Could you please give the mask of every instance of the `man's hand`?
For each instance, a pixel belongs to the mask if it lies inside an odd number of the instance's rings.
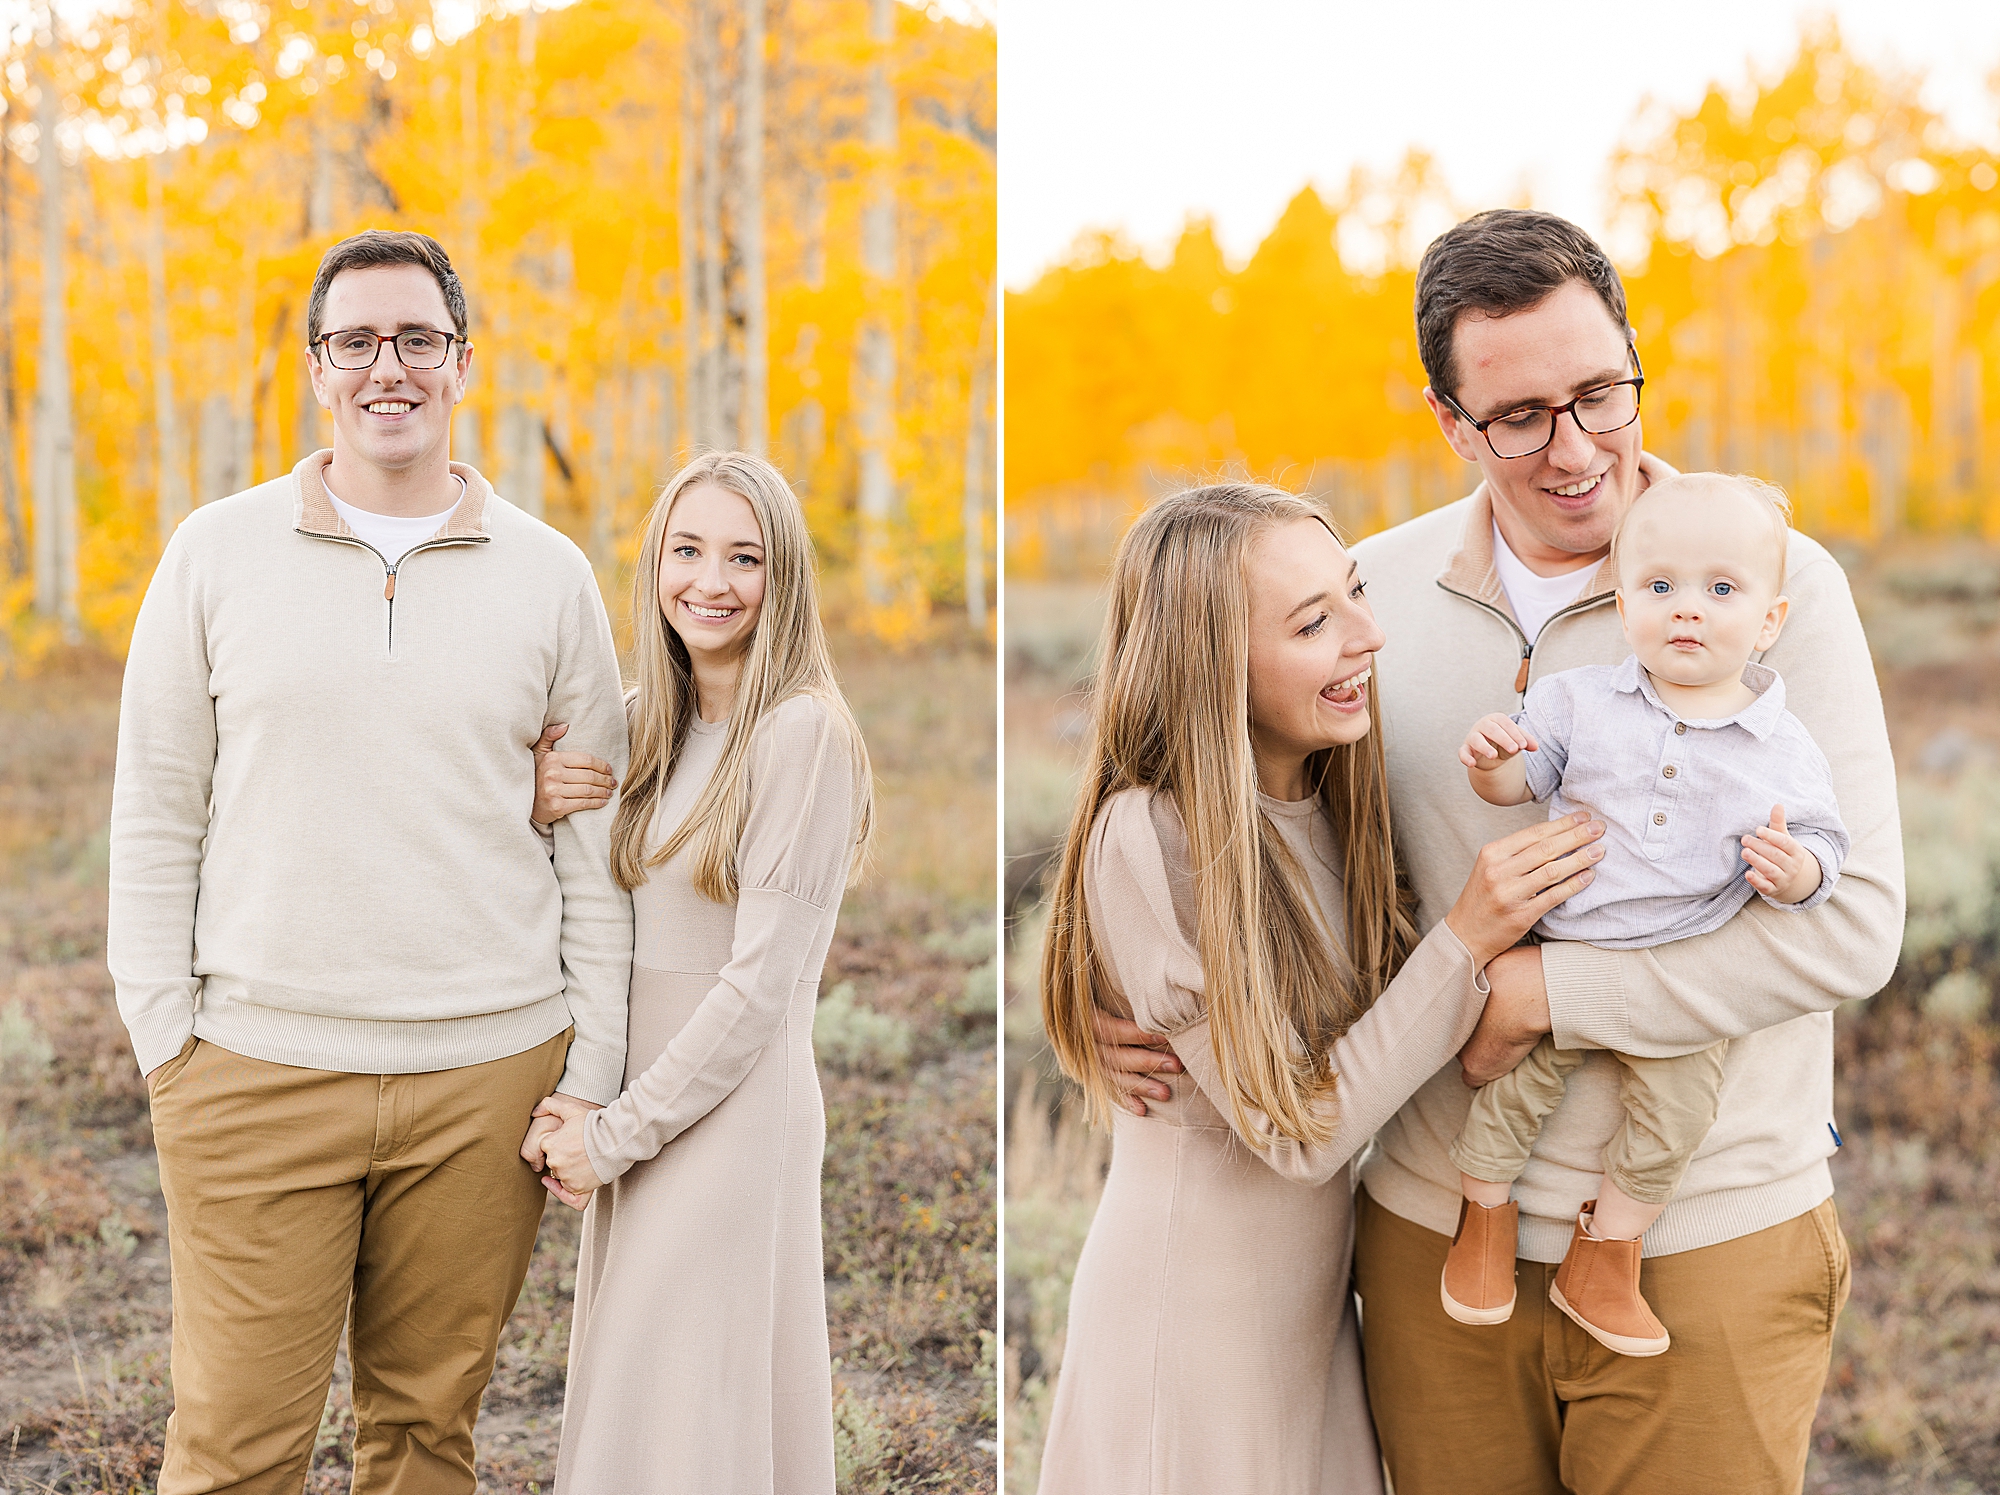
[[[1818,859],[1788,833],[1782,803],[1773,807],[1769,825],[1758,827],[1742,839],[1742,857],[1749,865],[1745,875],[1752,888],[1777,902],[1790,905],[1803,902],[1817,892],[1824,872]]]
[[[532,746],[536,764],[534,800],[530,818],[544,827],[574,812],[601,808],[608,804],[618,783],[608,762],[583,752],[557,752],[553,746],[567,732],[567,723],[554,723],[545,728],[540,738]]]
[[[1512,1070],[1552,1028],[1539,947],[1514,947],[1500,954],[1484,968],[1491,990],[1475,1031],[1459,1054],[1465,1084],[1474,1088],[1489,1083]]]
[[[558,1092],[542,1100],[534,1109],[521,1154],[537,1171],[549,1170],[542,1182],[557,1199],[575,1209],[584,1209],[589,1193],[602,1185],[590,1166],[583,1141],[583,1124],[590,1112],[603,1108],[597,1104]]]
[[[1180,1073],[1184,1067],[1171,1051],[1167,1037],[1146,1032],[1133,1022],[1098,1009],[1093,1011],[1093,1023],[1101,1062],[1111,1074],[1114,1084],[1125,1094],[1125,1106],[1140,1118],[1149,1115],[1146,1100],[1165,1102],[1172,1099],[1172,1089],[1157,1075]]]

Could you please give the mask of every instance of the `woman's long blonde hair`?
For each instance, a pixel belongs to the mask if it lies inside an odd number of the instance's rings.
[[[738,898],[736,855],[749,806],[749,749],[755,729],[768,712],[796,695],[820,698],[847,735],[857,771],[854,871],[863,861],[873,828],[872,781],[865,743],[840,690],[817,604],[812,543],[801,505],[778,469],[759,457],[741,451],[698,455],[670,480],[648,514],[634,583],[632,605],[637,686],[628,699],[630,759],[611,833],[611,865],[616,880],[628,891],[645,881],[648,871],[691,846],[692,884],[705,898],[729,904]],[[661,611],[658,576],[669,518],[681,495],[710,482],[747,500],[760,526],[765,550],[765,592],[739,676],[721,758],[706,786],[678,827],[649,855],[645,840],[662,791],[674,772],[697,714],[697,697],[689,653]]]
[[[1183,491],[1156,504],[1126,533],[1113,562],[1110,606],[1101,640],[1083,788],[1073,814],[1055,883],[1042,970],[1043,1018],[1057,1058],[1102,1124],[1120,1097],[1099,1055],[1091,1017],[1106,980],[1084,895],[1084,866],[1092,828],[1111,796],[1138,786],[1169,797],[1185,830],[1198,910],[1196,936],[1218,1069],[1238,1127],[1248,1132],[1247,1107],[1263,1112],[1279,1133],[1307,1144],[1328,1139],[1333,1120],[1316,1106],[1335,1088],[1329,1049],[1380,993],[1416,943],[1410,897],[1396,878],[1380,731],[1313,755],[1306,766],[1344,857],[1346,956],[1336,957],[1302,868],[1260,809],[1249,722],[1248,554],[1255,537],[1272,526],[1309,517],[1333,529],[1317,506],[1277,488],[1224,484]]]

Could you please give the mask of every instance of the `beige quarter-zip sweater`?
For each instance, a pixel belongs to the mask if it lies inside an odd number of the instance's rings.
[[[1852,848],[1830,899],[1804,914],[1753,902],[1715,932],[1650,948],[1612,951],[1573,942],[1541,946],[1555,1042],[1650,1057],[1687,1053],[1730,1038],[1719,1116],[1671,1203],[1643,1240],[1647,1255],[1668,1254],[1730,1240],[1799,1216],[1831,1195],[1833,1008],[1873,994],[1889,979],[1901,943],[1903,862],[1893,763],[1869,650],[1842,569],[1821,545],[1794,531],[1787,554],[1788,623],[1763,660],[1785,678],[1788,706],[1825,752]],[[1363,541],[1354,548],[1387,643],[1376,658],[1377,716],[1387,755],[1395,838],[1420,898],[1419,926],[1427,931],[1452,907],[1481,845],[1547,817],[1546,806],[1490,807],[1472,792],[1456,753],[1470,725],[1484,713],[1519,711],[1527,685],[1557,670],[1619,663],[1629,652],[1614,606],[1615,577],[1607,560],[1575,603],[1553,615],[1533,641],[1522,636],[1493,566],[1491,503],[1483,486],[1468,497]],[[1551,1264],[1562,1259],[1580,1204],[1594,1194],[1605,1144],[1621,1120],[1618,1067],[1608,1053],[1592,1053],[1575,1076],[1516,1187],[1522,1257]],[[1446,1149],[1465,1119],[1471,1098],[1454,1061],[1430,1079],[1379,1132],[1361,1177],[1379,1204],[1442,1235],[1456,1228],[1459,1178]],[[1649,474],[1670,471],[1648,457]]]
[[[501,499],[472,467],[452,464],[467,491],[438,534],[391,564],[358,540],[332,507],[322,477],[331,452],[318,451],[285,477],[196,510],[168,543],[136,621],[124,679],[111,827],[109,968],[142,1071],[172,1058],[191,1032],[232,1052],[287,1065],[357,1073],[411,1073],[463,1067],[518,1053],[576,1025],[561,1091],[604,1104],[616,1099],[622,1077],[632,933],[629,898],[609,876],[608,831],[615,806],[558,821],[551,851],[532,825],[533,743],[548,722],[569,722],[564,744],[625,766],[626,735],[614,646],[597,586],[585,557],[567,538]]]

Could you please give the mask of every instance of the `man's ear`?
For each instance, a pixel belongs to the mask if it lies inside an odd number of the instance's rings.
[[[468,341],[462,345],[458,355],[457,372],[457,391],[454,401],[454,405],[463,401],[469,391],[470,373],[473,350],[472,344]]]
[[[1774,645],[1781,633],[1789,611],[1790,602],[1787,596],[1780,595],[1772,603],[1754,646],[1757,653],[1763,653]]]
[[[1427,385],[1422,392],[1422,397],[1434,415],[1445,438],[1452,449],[1461,459],[1470,462],[1478,462],[1477,433],[1458,416],[1457,412]]]
[[[325,390],[325,372],[324,367],[314,348],[309,346],[304,354],[308,367],[308,375],[317,403],[324,409],[331,411],[331,402]]]

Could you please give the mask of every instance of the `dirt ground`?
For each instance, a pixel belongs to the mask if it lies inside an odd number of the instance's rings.
[[[848,895],[821,991],[840,991],[862,1038],[821,1056],[828,1121],[824,1217],[841,1491],[995,1490],[994,964],[992,922],[994,719],[991,647],[947,633],[908,653],[837,638],[844,679],[875,758],[881,835],[873,873]],[[0,680],[0,1333],[0,1493],[123,1495],[152,1486],[171,1397],[167,1366],[171,1313],[163,1208],[141,1087],[103,965],[107,814],[117,715],[118,666],[86,656],[33,680]],[[484,1406],[478,1432],[481,1489],[525,1495],[552,1490],[579,1217],[552,1204]],[[353,1424],[344,1354],[328,1400],[308,1491],[346,1491]]]
[[[1875,658],[1899,773],[1912,911],[1903,962],[1884,993],[1837,1013],[1836,1108],[1846,1141],[1831,1164],[1855,1272],[1813,1438],[1807,1495],[2000,1495],[2000,1147],[1992,1132],[2000,1103],[2000,771],[2000,549],[1961,539],[1843,553]],[[1087,1229],[1109,1152],[1055,1102],[1061,1090],[1034,1015],[1038,874],[1065,826],[1085,704],[1081,688],[1100,615],[1095,586],[1010,584],[1007,689],[1006,891],[1010,913],[1006,1028],[1008,1161],[1006,1489],[1030,1495],[1061,1353],[1070,1272]]]

